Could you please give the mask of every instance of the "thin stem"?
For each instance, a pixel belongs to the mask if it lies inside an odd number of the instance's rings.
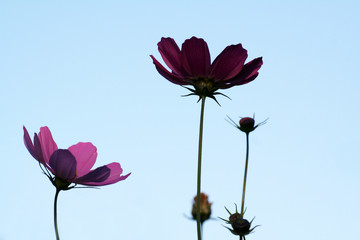
[[[58,195],[61,190],[59,189],[57,189],[56,192],[54,202],[54,223],[56,236],[56,240],[60,240],[58,231],[57,222],[57,201]]]
[[[199,138],[198,157],[198,162],[197,181],[197,191],[196,210],[197,230],[198,240],[201,240],[202,235],[200,217],[200,200],[201,180],[201,166],[202,152],[202,148],[203,128],[204,109],[205,103],[205,96],[202,96],[201,101],[201,110],[200,121]]]
[[[245,194],[246,185],[247,175],[248,164],[249,154],[249,133],[246,133],[246,143],[247,141],[246,150],[246,156],[245,169],[243,185],[242,199],[241,212],[242,217],[244,213]]]
[[[201,237],[203,237],[203,223],[201,223]]]

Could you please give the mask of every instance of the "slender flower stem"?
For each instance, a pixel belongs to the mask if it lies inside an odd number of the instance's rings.
[[[61,190],[59,189],[57,189],[56,192],[54,202],[54,223],[56,236],[56,240],[60,240],[58,231],[57,222],[57,201],[58,195]]]
[[[245,192],[246,187],[247,173],[248,166],[249,152],[249,133],[246,133],[246,143],[247,141],[246,150],[246,157],[245,168],[244,177],[243,186],[242,199],[241,212],[242,217],[244,213]]]
[[[203,127],[204,110],[205,102],[205,96],[202,96],[201,101],[201,110],[200,121],[199,138],[198,157],[198,162],[197,181],[197,187],[196,214],[197,226],[197,230],[198,240],[201,240],[202,234],[201,228],[200,213],[200,201],[201,181],[201,167],[202,151],[202,147]]]

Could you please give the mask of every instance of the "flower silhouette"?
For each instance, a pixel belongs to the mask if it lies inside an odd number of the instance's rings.
[[[248,134],[253,131],[258,127],[264,125],[268,119],[268,118],[265,120],[255,125],[255,115],[252,117],[244,117],[239,120],[239,124],[235,123],[229,116],[227,121],[232,125],[240,130],[245,133]]]
[[[258,75],[258,71],[262,64],[262,56],[244,64],[247,58],[247,51],[239,44],[227,46],[216,58],[211,64],[209,49],[206,42],[200,38],[193,37],[184,41],[181,51],[173,38],[162,38],[158,45],[159,51],[164,61],[171,71],[169,71],[151,55],[150,55],[157,70],[162,76],[171,82],[182,86],[191,85],[195,88],[193,89],[185,87],[193,93],[188,95],[198,95],[200,98],[205,96],[215,99],[214,95],[221,94],[216,90],[230,88],[234,86],[248,83],[254,80]]]
[[[236,212],[232,213],[225,207],[226,210],[229,214],[229,220],[224,219],[219,217],[221,220],[225,221],[226,224],[230,224],[232,228],[227,227],[225,226],[229,231],[235,235],[236,235],[240,236],[240,240],[246,240],[246,235],[247,235],[253,232],[255,228],[256,228],[260,225],[257,225],[252,228],[251,227],[252,221],[253,223],[254,218],[249,222],[248,220],[243,218],[244,212],[242,213],[238,213],[237,207],[235,203],[236,208]]]
[[[127,178],[131,174],[121,175],[123,171],[119,163],[114,162],[97,168],[91,171],[91,169],[95,163],[97,156],[97,149],[91,142],[80,142],[66,149],[58,149],[57,145],[53,139],[50,131],[48,127],[41,127],[39,134],[34,134],[34,144],[31,140],[27,129],[23,126],[24,134],[24,142],[26,147],[30,153],[39,163],[41,168],[57,189],[62,190],[67,190],[73,188],[70,184],[78,184],[90,186],[102,186],[116,183]]]

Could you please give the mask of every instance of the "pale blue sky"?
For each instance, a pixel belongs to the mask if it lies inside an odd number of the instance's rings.
[[[247,211],[245,216],[261,226],[248,239],[302,240],[307,239],[338,239],[357,240],[359,235],[360,195],[359,128],[359,53],[360,5],[357,1],[234,1],[129,1],[12,1],[0,0],[0,98],[1,122],[0,155],[3,172],[0,176],[0,240],[36,239],[41,240],[55,239],[53,224],[53,201],[55,189],[41,172],[37,163],[26,150],[22,138],[22,125],[26,126],[32,136],[42,126],[49,126],[59,147],[66,148],[80,141],[91,141],[98,149],[97,167],[115,161],[121,163],[125,173],[132,172],[131,176],[125,181],[96,190],[90,189],[78,189],[59,193],[59,228],[62,239],[145,239],[168,240],[197,239],[195,222],[187,220],[184,215],[190,215],[192,199],[196,192],[196,163],[200,104],[196,104],[197,97],[179,97],[188,91],[169,82],[157,73],[149,56],[151,54],[160,60],[156,45],[163,36],[174,38],[179,44],[192,36],[203,37],[207,42],[213,59],[228,45],[240,43],[248,50],[249,60],[263,55],[264,64],[257,79],[252,83],[222,91],[233,99],[218,97],[221,107],[211,100],[206,102],[204,132],[202,188],[213,203],[213,217],[228,217],[224,205],[233,210],[234,203],[240,204],[245,150],[245,136],[225,121],[226,114],[235,120],[256,113],[256,120],[261,121],[269,117],[268,123],[251,135],[250,156],[246,201]],[[204,223],[204,240],[219,239],[237,239],[216,220]]]

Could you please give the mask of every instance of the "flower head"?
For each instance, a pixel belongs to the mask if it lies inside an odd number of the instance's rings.
[[[238,212],[236,204],[235,203],[236,208],[236,212],[235,213],[231,213],[225,206],[226,211],[230,214],[229,220],[228,220],[221,218],[226,224],[230,224],[232,228],[226,227],[229,231],[235,235],[236,235],[240,236],[240,240],[244,239],[245,240],[246,239],[245,236],[251,233],[258,225],[254,226],[256,227],[251,228],[251,225],[254,219],[252,219],[249,223],[249,221],[243,218],[243,214],[239,213]]]
[[[211,204],[208,200],[208,195],[201,193],[200,196],[200,222],[202,223],[210,218],[211,212],[211,208],[212,202]],[[197,218],[196,210],[197,196],[196,197],[195,195],[194,200],[192,207],[192,215],[194,220],[198,219]]]
[[[258,71],[263,63],[261,57],[255,59],[245,64],[247,57],[247,51],[239,44],[227,46],[215,59],[211,64],[209,49],[206,42],[200,38],[193,37],[183,42],[181,50],[172,38],[162,38],[158,45],[159,51],[164,61],[171,71],[171,73],[151,55],[156,68],[162,76],[171,82],[182,86],[191,85],[194,89],[185,87],[193,93],[188,95],[197,95],[200,97],[208,97],[215,99],[214,95],[221,94],[216,90],[230,88],[237,85],[245,84],[254,80],[258,75]]]
[[[253,131],[258,127],[265,124],[268,119],[265,120],[261,122],[256,125],[255,124],[255,120],[253,116],[253,118],[249,117],[245,117],[240,119],[239,124],[237,124],[229,117],[227,118],[230,120],[226,120],[235,127],[244,132],[247,134],[248,134]]]
[[[30,153],[39,163],[43,171],[58,190],[67,190],[75,187],[70,184],[80,184],[90,186],[102,186],[112,184],[126,179],[131,174],[121,175],[123,171],[119,163],[114,162],[92,170],[91,169],[95,163],[97,156],[97,149],[92,143],[86,142],[80,142],[66,149],[58,149],[57,145],[53,139],[50,131],[48,127],[41,127],[39,134],[34,133],[34,142],[32,142],[27,129],[23,126],[24,134],[24,142],[26,147]]]

